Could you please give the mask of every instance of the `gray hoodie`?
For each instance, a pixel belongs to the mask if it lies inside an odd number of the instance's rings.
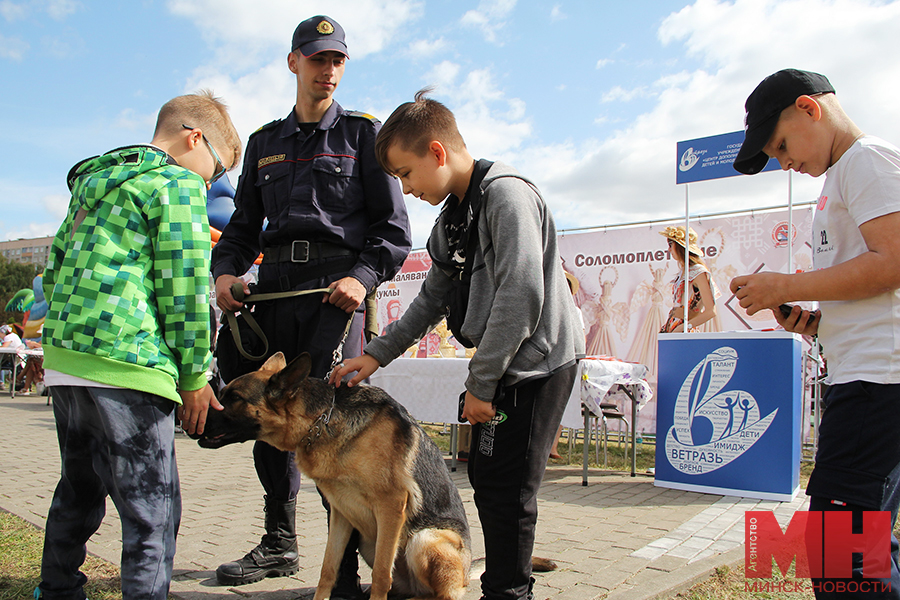
[[[584,334],[562,268],[554,222],[550,211],[534,186],[509,166],[495,162],[481,183],[482,206],[478,224],[479,246],[476,252],[467,311],[461,333],[475,343],[477,351],[470,361],[466,389],[481,400],[491,401],[499,382],[508,387],[535,377],[542,377],[571,364],[585,352]],[[450,275],[433,264],[417,296],[400,320],[389,324],[384,334],[367,345],[365,351],[385,366],[433,328],[446,314],[445,298],[452,285]],[[439,253],[446,253],[448,247],[442,213],[431,234],[428,247]]]

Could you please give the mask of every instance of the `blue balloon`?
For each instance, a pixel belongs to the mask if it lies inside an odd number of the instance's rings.
[[[228,223],[235,209],[234,201],[235,191],[226,174],[221,178],[212,184],[207,194],[207,206],[208,218],[210,226],[222,231]]]

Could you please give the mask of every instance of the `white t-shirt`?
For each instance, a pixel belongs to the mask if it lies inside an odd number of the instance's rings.
[[[0,342],[2,346],[10,348],[17,351],[15,355],[16,364],[23,364],[25,356],[23,352],[26,348],[20,337],[14,332],[10,332],[5,334]]]
[[[900,210],[900,149],[878,138],[867,136],[856,141],[828,171],[812,224],[814,268],[821,269],[843,263],[868,251],[858,227],[865,222]],[[844,383],[852,381],[865,381],[877,383],[900,383],[900,289],[862,300],[820,302],[822,316],[818,331],[828,365],[828,383]]]
[[[9,347],[15,349],[24,348],[24,344],[19,336],[15,332],[10,332],[5,335],[0,343],[5,347]]]

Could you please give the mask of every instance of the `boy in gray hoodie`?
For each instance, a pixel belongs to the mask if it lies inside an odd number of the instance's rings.
[[[440,103],[425,96],[425,89],[411,102],[399,106],[385,123],[376,139],[375,152],[383,170],[399,178],[404,192],[443,208],[426,245],[433,262],[419,293],[401,319],[389,325],[383,335],[369,343],[362,356],[345,361],[330,377],[337,386],[344,375],[357,372],[347,385],[354,386],[397,357],[446,317],[457,340],[477,350],[470,362],[461,418],[474,425],[468,471],[485,537],[486,569],[482,579],[483,599],[532,599],[531,559],[537,518],[537,494],[546,466],[547,457],[573,385],[577,358],[584,354],[584,338],[562,267],[553,218],[536,187],[512,168],[501,163],[473,159],[460,135],[452,112]]]

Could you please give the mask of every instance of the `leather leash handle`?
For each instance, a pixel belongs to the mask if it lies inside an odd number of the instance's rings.
[[[260,338],[264,346],[262,354],[257,356],[248,353],[243,347],[236,317],[234,312],[225,312],[236,347],[240,354],[249,360],[255,362],[263,360],[268,354],[269,344],[266,336],[250,311],[246,310],[241,312],[251,330]],[[317,293],[332,293],[334,288],[321,288],[309,290],[245,295],[242,281],[235,281],[231,287],[232,296],[237,302],[249,303]],[[349,322],[344,334],[345,339],[349,328]]]

